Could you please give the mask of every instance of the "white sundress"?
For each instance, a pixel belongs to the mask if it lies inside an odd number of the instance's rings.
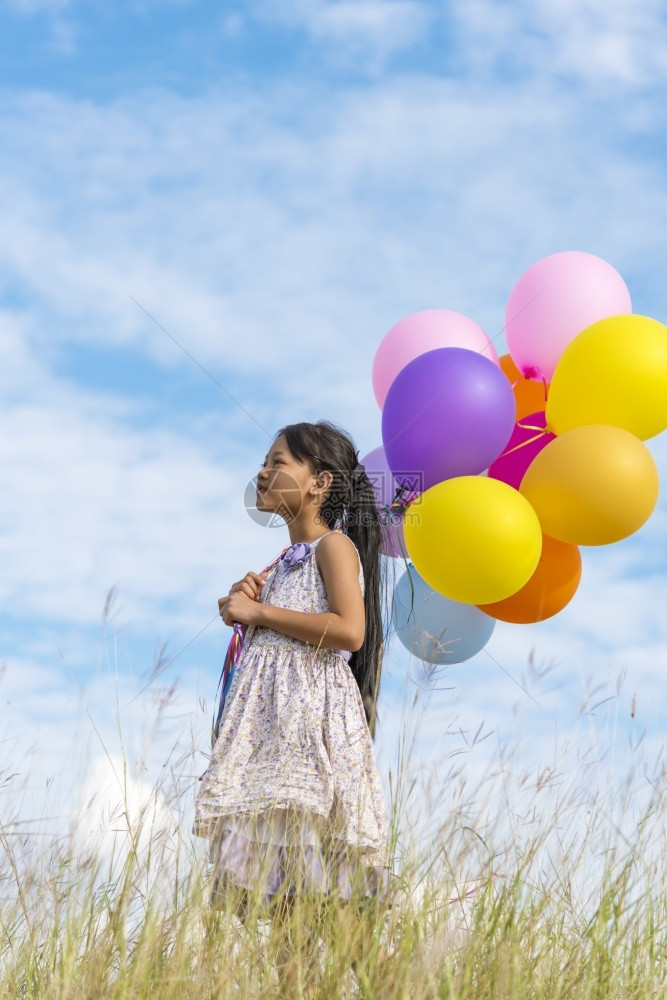
[[[209,858],[216,871],[216,886],[228,882],[246,889],[258,889],[266,901],[281,891],[289,895],[304,889],[341,898],[385,896],[389,877],[387,821],[383,792],[360,693],[343,651],[316,647],[266,627],[249,626],[231,682],[209,764],[197,793],[192,834],[210,839]],[[330,611],[315,555],[318,537],[303,561],[291,567],[281,560],[265,582],[260,595],[261,602],[309,613]],[[359,584],[364,591],[363,572],[360,559]]]

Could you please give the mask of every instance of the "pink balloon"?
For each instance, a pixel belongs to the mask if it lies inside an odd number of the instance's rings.
[[[467,316],[450,310],[432,309],[418,312],[403,319],[390,329],[381,342],[374,358],[372,376],[374,392],[379,405],[382,409],[389,388],[399,371],[416,357],[431,350],[444,347],[460,347],[480,353],[495,363],[499,364],[498,354],[483,329]]]
[[[506,310],[506,336],[509,352],[517,368],[529,378],[550,382],[560,355],[574,337],[592,323],[611,316],[631,313],[632,306],[628,289],[622,277],[609,263],[589,253],[577,251],[563,251],[545,257],[535,263],[519,278],[508,299]]]
[[[518,490],[522,479],[528,467],[536,456],[556,435],[549,432],[541,434],[541,429],[546,428],[546,419],[544,411],[533,413],[520,419],[516,424],[513,432],[503,454],[494,462],[490,466],[488,472],[489,477],[502,481]]]
[[[388,466],[383,446],[378,446],[361,459],[359,463],[364,466],[375,493],[378,508],[391,504],[400,485],[395,480]],[[403,535],[402,519],[396,515],[392,520],[386,513],[380,515],[384,522],[382,528],[382,541],[381,550],[383,554],[396,558],[407,557],[407,551]]]

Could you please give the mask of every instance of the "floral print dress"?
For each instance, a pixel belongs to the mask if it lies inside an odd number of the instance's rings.
[[[344,898],[385,895],[388,875],[387,821],[383,793],[359,689],[348,665],[349,652],[314,646],[266,627],[249,626],[227,694],[216,740],[196,798],[193,834],[210,839],[209,858],[215,868],[218,887],[227,882],[248,889],[258,889],[267,901],[280,891],[290,894],[303,889]],[[314,553],[319,540],[291,545],[267,579],[259,595],[262,602],[303,612],[320,613],[330,610]],[[364,591],[363,571],[359,559],[359,584]]]

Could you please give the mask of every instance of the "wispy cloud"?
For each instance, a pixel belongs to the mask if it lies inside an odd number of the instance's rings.
[[[353,64],[363,71],[380,69],[392,55],[410,48],[424,41],[429,27],[435,15],[432,7],[421,0],[291,0],[277,5],[269,0],[261,0],[256,5],[256,13],[265,20],[302,30],[311,42],[318,43],[332,62],[340,64]]]
[[[0,249],[6,286],[19,298],[6,300],[3,381],[16,403],[5,416],[2,473],[8,539],[4,587],[16,611],[46,613],[75,623],[97,615],[108,587],[119,580],[129,613],[156,616],[161,601],[179,596],[192,608],[198,580],[210,579],[216,561],[229,556],[221,523],[234,517],[233,497],[255,470],[257,429],[215,386],[224,423],[204,422],[217,441],[196,438],[200,417],[180,415],[180,432],[167,411],[148,431],[141,415],[150,402],[151,384],[134,399],[120,383],[97,398],[86,387],[86,369],[64,379],[56,373],[74,350],[91,351],[91,375],[98,349],[135,351],[137,362],[177,372],[192,364],[125,294],[129,291],[268,427],[302,416],[331,416],[352,429],[362,450],[379,444],[379,415],[369,384],[374,347],[396,319],[421,307],[440,306],[466,311],[495,335],[502,327],[505,298],[522,269],[544,253],[573,246],[599,252],[615,264],[633,287],[633,275],[649,278],[659,264],[658,248],[667,222],[667,198],[657,170],[633,155],[625,140],[597,124],[591,134],[576,97],[551,93],[548,116],[541,113],[541,94],[503,91],[464,96],[445,82],[416,78],[331,97],[324,124],[303,96],[292,108],[292,125],[280,119],[294,92],[288,87],[276,95],[271,113],[250,91],[226,100],[215,94],[186,100],[164,92],[102,105],[44,95],[4,98],[5,149],[0,197],[7,238]],[[260,535],[240,509],[243,528],[232,536],[233,566],[246,546],[260,560]],[[640,310],[660,315],[662,284],[635,301]],[[596,162],[595,178],[569,168],[588,159]]]
[[[51,375],[65,350],[103,347],[133,350],[170,369],[192,365],[124,293],[128,290],[267,426],[306,411],[314,417],[329,412],[357,430],[362,448],[379,444],[379,415],[370,390],[370,363],[379,338],[403,314],[429,306],[455,307],[482,321],[492,336],[502,328],[505,297],[522,269],[543,253],[573,245],[602,252],[628,277],[657,265],[653,255],[667,220],[667,200],[657,172],[615,145],[615,136],[586,134],[576,99],[553,101],[547,119],[535,113],[535,95],[522,95],[506,106],[502,93],[463,99],[445,84],[415,79],[333,99],[325,128],[313,121],[306,101],[293,128],[278,124],[251,95],[237,104],[214,97],[186,101],[163,93],[105,106],[41,96],[4,102],[6,144],[2,191],[6,239],[0,251],[6,280],[30,298],[30,307],[7,308],[4,378],[13,393],[23,379],[26,394],[4,420],[13,435],[4,437],[5,506],[14,524],[6,582],[16,600],[18,581],[32,594],[29,606],[63,616],[96,613],[109,584],[134,577],[133,590],[142,607],[170,590],[166,581],[210,573],[203,545],[228,507],[217,499],[240,485],[232,465],[214,470],[220,450],[176,432],[133,430],[142,403],[105,397],[95,400],[85,388]],[[568,164],[593,157],[598,165],[594,178],[570,172]],[[220,393],[220,406],[236,429],[247,419]],[[61,565],[79,568],[57,585]],[[659,299],[642,303],[642,311],[658,310]],[[179,545],[168,544],[178,524]],[[235,450],[225,437],[228,459]]]
[[[619,134],[617,119],[590,119],[576,97],[537,86],[531,94],[505,86],[484,94],[464,93],[444,81],[408,78],[364,91],[343,92],[320,104],[286,87],[274,95],[271,113],[256,94],[184,99],[165,93],[101,105],[43,96],[5,101],[4,124],[6,135],[2,209],[11,240],[0,250],[5,271],[49,315],[50,341],[139,345],[164,363],[172,348],[125,296],[126,288],[216,373],[274,371],[286,356],[312,368],[317,354],[327,349],[329,365],[340,366],[346,347],[364,351],[358,367],[371,364],[373,346],[398,317],[417,308],[445,304],[471,314],[494,334],[502,327],[505,296],[523,268],[547,251],[573,246],[603,253],[632,281],[634,271],[655,267],[667,202],[658,165],[632,155],[632,127]],[[572,163],[595,163],[595,173],[572,171]],[[289,107],[291,124],[280,120]]]
[[[527,74],[534,78],[556,77],[574,79],[593,84],[656,88],[667,72],[667,21],[662,3],[658,0],[638,4],[630,0],[614,0],[608,3],[603,0],[539,0],[535,2],[497,3],[492,0],[457,0],[450,7],[460,44],[459,56],[465,66],[478,71],[485,69],[511,77]]]

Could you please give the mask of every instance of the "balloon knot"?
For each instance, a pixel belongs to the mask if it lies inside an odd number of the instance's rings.
[[[400,487],[397,491],[394,499],[391,504],[380,505],[379,510],[389,516],[391,523],[395,523],[394,518],[402,518],[410,505],[421,494],[418,492],[412,492],[403,497],[402,495],[405,491],[405,487]]]

